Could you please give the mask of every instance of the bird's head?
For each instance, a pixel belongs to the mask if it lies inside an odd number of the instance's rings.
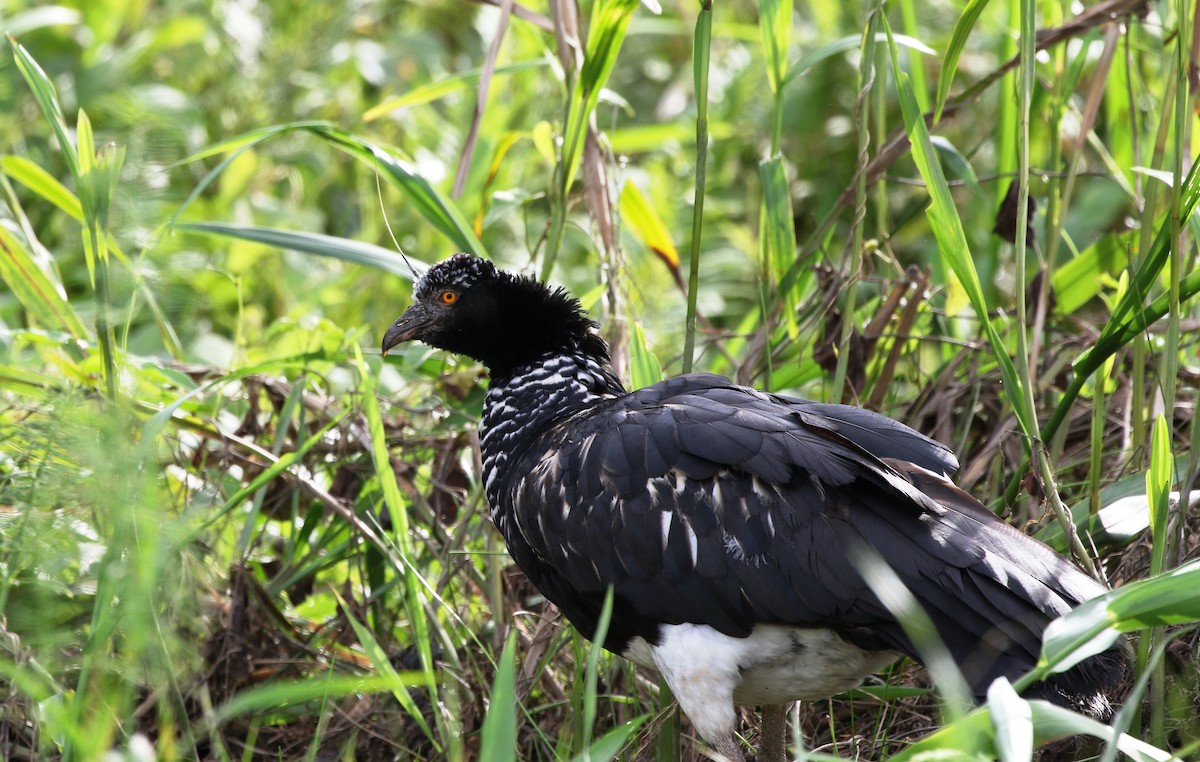
[[[578,302],[561,289],[553,290],[531,278],[514,275],[498,269],[490,261],[468,254],[457,254],[430,268],[414,287],[412,304],[385,333],[382,345],[383,353],[403,342],[417,340],[434,347],[473,358],[485,364],[493,375],[510,372],[549,353],[583,351],[608,362],[608,349],[596,332],[596,324],[585,316]]]

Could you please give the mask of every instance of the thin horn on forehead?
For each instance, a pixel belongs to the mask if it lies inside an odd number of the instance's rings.
[[[422,299],[437,289],[448,287],[465,288],[482,278],[495,276],[497,271],[494,265],[489,261],[467,253],[459,253],[430,268],[426,273],[414,286],[414,299]]]

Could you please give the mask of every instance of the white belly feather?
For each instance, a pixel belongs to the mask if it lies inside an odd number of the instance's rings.
[[[849,643],[830,630],[759,624],[746,639],[725,635],[704,624],[663,625],[661,641],[656,647],[636,637],[622,654],[637,664],[660,670],[683,709],[704,737],[720,737],[733,731],[733,704],[759,705],[788,703],[793,700],[820,700],[860,685],[863,678],[899,658],[896,652],[864,650]]]

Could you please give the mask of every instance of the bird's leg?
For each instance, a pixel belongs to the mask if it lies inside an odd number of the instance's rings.
[[[728,762],[744,762],[744,758],[733,734],[731,734],[713,742],[713,747],[720,757]]]
[[[786,716],[789,705],[784,704],[763,705],[760,733],[760,740],[758,762],[786,762]]]

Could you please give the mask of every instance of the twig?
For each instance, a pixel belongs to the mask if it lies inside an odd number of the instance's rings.
[[[475,107],[467,138],[462,151],[451,195],[457,199],[462,193],[478,136],[479,129],[486,106],[491,83],[499,50],[507,30],[509,20],[514,4],[513,0],[501,0],[501,14],[497,24],[496,32],[487,52],[480,76]]]
[[[553,32],[554,28],[553,23],[546,17],[521,5],[514,3],[512,11],[514,15],[523,20],[531,23],[548,32]],[[471,2],[498,7],[506,0],[467,0]]]

